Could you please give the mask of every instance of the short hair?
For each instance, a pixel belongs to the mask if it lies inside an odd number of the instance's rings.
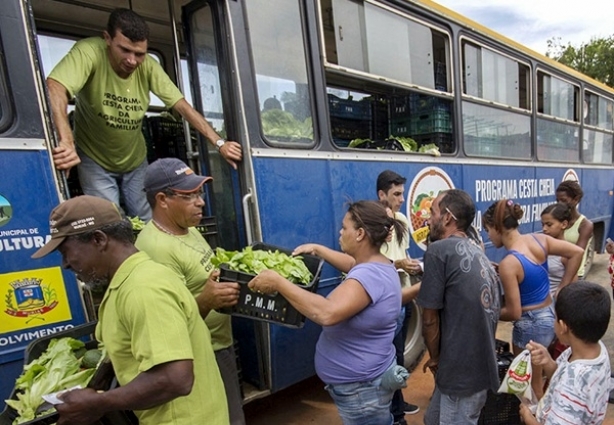
[[[460,189],[451,189],[440,193],[444,195],[439,202],[439,207],[441,211],[444,211],[447,207],[454,216],[456,220],[458,229],[464,232],[467,232],[475,217],[476,210],[475,205],[470,195],[466,192]]]
[[[376,193],[381,190],[387,193],[393,185],[398,185],[405,184],[407,180],[406,178],[393,171],[389,170],[385,170],[378,175],[376,186]]]
[[[173,196],[175,193],[172,189],[168,188],[167,189],[155,191],[147,191],[146,194],[146,199],[151,209],[154,209],[157,203],[156,196],[159,193],[163,193],[167,196]]]
[[[105,225],[97,229],[88,231],[80,234],[68,236],[70,238],[83,243],[89,243],[93,238],[95,232],[100,231],[106,234],[110,238],[124,244],[134,244],[134,232],[132,224],[124,216],[123,220],[113,223]]]
[[[609,293],[601,286],[595,283],[584,281],[580,281],[567,285],[561,289],[556,299],[555,309],[557,320],[562,320],[572,332],[574,336],[587,343],[597,343],[604,335],[609,325],[611,310],[611,303]]]
[[[110,13],[107,25],[107,31],[111,38],[114,38],[118,29],[122,32],[122,34],[133,42],[145,41],[148,40],[149,34],[149,28],[145,20],[139,15],[130,9],[122,8],[117,8]]]
[[[493,203],[482,216],[482,222],[484,227],[494,229],[499,232],[505,230],[515,229],[519,227],[519,220],[523,217],[524,212],[521,206],[511,200],[502,199]]]
[[[581,200],[583,196],[583,191],[580,185],[577,181],[571,180],[567,180],[560,183],[556,189],[556,192],[563,192],[568,196],[573,199]]]
[[[401,235],[408,231],[404,223],[394,218],[389,216],[384,205],[377,201],[368,201],[364,200],[355,202],[349,204],[348,213],[355,224],[355,229],[363,228],[368,239],[378,250],[386,240],[392,228],[397,235]],[[398,238],[399,246],[404,238]]]

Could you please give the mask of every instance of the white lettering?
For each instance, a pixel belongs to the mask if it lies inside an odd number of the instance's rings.
[[[24,332],[20,334],[8,336],[9,337],[0,337],[0,347],[6,347],[24,342],[28,342],[46,335],[54,334],[61,331],[69,329],[75,327],[72,325],[64,325],[51,328],[38,330],[33,332]]]

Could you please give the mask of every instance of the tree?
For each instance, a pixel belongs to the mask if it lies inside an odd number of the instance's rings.
[[[609,37],[593,38],[588,43],[583,43],[578,47],[572,46],[570,42],[564,45],[560,37],[548,40],[547,56],[605,84],[614,88],[614,35]]]

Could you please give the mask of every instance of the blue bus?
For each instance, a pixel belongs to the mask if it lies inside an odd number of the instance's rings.
[[[412,257],[422,257],[431,201],[440,190],[455,187],[469,191],[481,212],[499,198],[515,199],[525,210],[521,231],[541,231],[540,214],[544,206],[554,201],[557,184],[566,179],[578,180],[586,193],[579,209],[595,224],[591,252],[602,251],[606,236],[614,237],[611,227],[613,185],[614,91],[431,1],[375,0],[130,0],[121,5],[132,8],[150,23],[150,50],[193,103],[222,135],[242,143],[245,159],[236,172],[183,122],[173,121],[154,98],[143,124],[151,159],[173,155],[213,178],[205,214],[217,217],[218,243],[231,250],[259,241],[290,249],[304,242],[316,242],[338,249],[338,232],[347,200],[376,199],[375,179],[380,172],[389,168],[408,178],[403,211],[410,220]],[[0,313],[0,401],[8,396],[22,367],[24,346],[35,339],[96,318],[96,305],[70,272],[62,271],[59,253],[34,262],[29,256],[48,239],[48,213],[59,202],[80,192],[75,178],[55,171],[49,154],[56,141],[48,106],[45,76],[76,39],[101,34],[113,4],[104,0],[3,0],[0,16],[0,292],[5,303]],[[313,375],[313,356],[320,327],[308,321],[300,330],[235,316],[233,320],[246,401],[278,391]],[[419,314],[414,314],[406,343],[406,364],[416,364],[424,350]],[[325,266],[317,292],[326,295],[341,281],[340,272]],[[486,240],[487,253],[494,262],[502,256]],[[482,232],[480,212],[474,224]]]

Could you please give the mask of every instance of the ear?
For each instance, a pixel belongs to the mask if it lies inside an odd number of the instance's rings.
[[[163,209],[167,209],[169,208],[168,201],[168,196],[163,192],[157,192],[155,196],[156,203],[154,208],[155,208],[159,207]]]
[[[357,234],[356,240],[359,242],[363,240],[365,236],[365,232],[364,228],[360,228],[356,230]]]
[[[569,225],[569,221],[568,220],[564,220],[560,223],[562,224],[562,229],[567,229]]]
[[[103,232],[99,230],[95,230],[94,234],[92,239],[94,243],[98,248],[100,251],[104,250],[108,246],[109,240],[108,236]]]
[[[558,325],[559,323],[561,333],[563,334],[567,334],[570,332],[568,327],[566,323],[563,320],[557,319]]]
[[[382,190],[378,190],[377,194],[380,201],[385,199],[386,197],[386,193]]]
[[[105,39],[107,46],[109,46],[111,42],[112,38],[109,33],[105,30],[103,32],[103,38]]]

